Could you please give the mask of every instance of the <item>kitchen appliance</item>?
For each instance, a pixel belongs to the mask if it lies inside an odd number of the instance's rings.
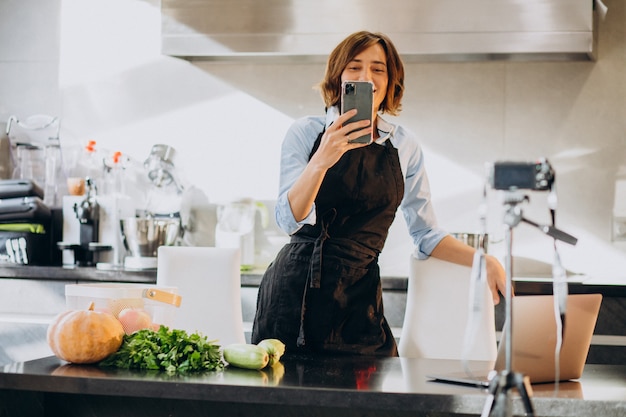
[[[241,261],[241,270],[249,270],[253,268],[256,263],[255,231],[257,220],[257,214],[259,214],[263,228],[267,227],[268,219],[268,214],[266,206],[262,203],[247,199],[243,199],[225,205],[219,206],[217,210],[217,223],[215,231],[215,246],[223,248],[236,248],[240,249]]]
[[[7,123],[6,131],[10,144],[12,164],[14,168],[11,177],[15,179],[26,179],[31,180],[43,187],[44,192],[43,201],[51,207],[58,207],[61,203],[61,197],[65,192],[66,183],[62,167],[62,158],[59,135],[60,127],[60,121],[58,117],[43,115],[33,115],[22,121],[15,116],[10,116]]]
[[[184,187],[178,174],[174,163],[176,153],[175,149],[168,145],[160,144],[152,145],[151,152],[143,164],[143,168],[148,181],[147,193],[145,205],[143,208],[149,215],[154,215],[163,217],[172,216],[178,217],[181,209],[182,197]]]
[[[116,196],[96,195],[96,201],[99,212],[99,218],[97,235],[99,239],[90,243],[86,241],[87,247],[96,250],[103,248],[107,250],[99,250],[96,258],[90,262],[101,268],[108,266],[112,268],[117,268],[122,266],[126,254],[119,226],[120,219],[134,215],[135,211],[135,205],[129,196]],[[76,260],[74,248],[80,243],[81,224],[73,208],[80,204],[85,196],[63,196],[63,239],[61,243],[64,247],[63,256],[63,265],[81,264],[80,259]]]
[[[245,0],[207,0],[203,1],[183,0],[163,0],[161,4],[162,19],[161,34],[161,50],[163,54],[196,60],[245,59],[258,59],[263,61],[287,59],[304,62],[325,62],[327,55],[346,34],[364,28],[391,35],[404,61],[531,60],[594,60],[597,47],[597,19],[607,12],[601,0],[500,0],[496,1],[474,0],[387,0],[382,14],[379,2],[352,0],[324,3],[324,8],[305,1],[275,0],[269,5],[264,2]]]
[[[160,187],[166,186],[173,183],[175,186],[179,187],[174,166],[174,161],[176,153],[175,149],[169,145],[161,144],[154,144],[148,157],[144,162],[144,166],[148,172],[148,176],[155,186]]]
[[[120,226],[121,234],[123,238],[124,246],[129,254],[124,261],[124,268],[133,270],[156,269],[158,249],[161,246],[171,246],[176,244],[181,234],[181,223],[179,217],[130,217],[120,220]]]
[[[120,219],[119,228],[127,255],[124,260],[124,268],[132,270],[157,269],[157,251],[160,246],[171,246],[177,244],[182,236],[183,230],[180,213],[183,187],[175,169],[174,163],[176,152],[173,147],[163,144],[157,144],[152,146],[150,153],[142,165],[142,180],[147,179],[146,196],[145,200],[136,211],[136,215]]]

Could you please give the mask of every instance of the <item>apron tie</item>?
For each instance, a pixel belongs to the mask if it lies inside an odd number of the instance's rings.
[[[328,233],[328,227],[334,220],[337,214],[336,209],[332,208],[323,218],[321,222],[321,230],[320,234],[314,241],[314,246],[307,276],[307,285],[305,285],[302,301],[299,334],[297,340],[297,346],[301,347],[305,345],[305,335],[304,326],[308,288],[320,288],[321,284],[322,268],[322,256],[324,243],[330,236]],[[305,241],[309,242],[314,239],[302,236],[292,236],[292,242]]]
[[[328,233],[328,225],[324,222],[322,225],[322,231],[315,241],[308,274],[308,279],[310,288],[320,288],[321,283],[323,250],[324,242],[330,237]]]

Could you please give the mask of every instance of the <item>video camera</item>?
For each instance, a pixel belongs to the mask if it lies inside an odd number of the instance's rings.
[[[508,161],[502,162],[496,162],[490,166],[489,175],[489,182],[492,187],[497,190],[503,190],[524,189],[540,191],[545,191],[551,189],[555,179],[555,174],[549,162],[545,159],[541,159],[536,162],[512,162]]]

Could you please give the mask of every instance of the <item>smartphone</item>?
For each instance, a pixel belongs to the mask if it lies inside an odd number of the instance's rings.
[[[342,83],[341,102],[341,112],[342,114],[352,109],[357,108],[357,114],[344,123],[347,123],[363,120],[369,120],[371,125],[373,109],[373,83],[368,81],[345,81]],[[350,141],[352,143],[371,143],[373,139],[371,133],[357,138]]]

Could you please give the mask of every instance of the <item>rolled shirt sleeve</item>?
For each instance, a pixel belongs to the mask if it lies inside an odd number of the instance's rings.
[[[391,138],[392,142],[399,150],[400,163],[404,174],[405,182],[404,196],[400,207],[407,225],[409,233],[415,245],[414,256],[419,259],[427,259],[437,245],[448,233],[444,230],[438,227],[437,221],[431,198],[430,187],[428,178],[424,163],[424,156],[418,142],[411,133],[398,126],[395,135]]]
[[[309,157],[316,139],[324,127],[324,117],[307,117],[295,121],[287,132],[281,148],[279,191],[275,213],[277,225],[287,234],[291,235],[298,231],[305,224],[315,224],[316,220],[315,204],[314,203],[308,215],[298,223],[294,217],[288,199],[288,193],[305,168],[309,161]]]

